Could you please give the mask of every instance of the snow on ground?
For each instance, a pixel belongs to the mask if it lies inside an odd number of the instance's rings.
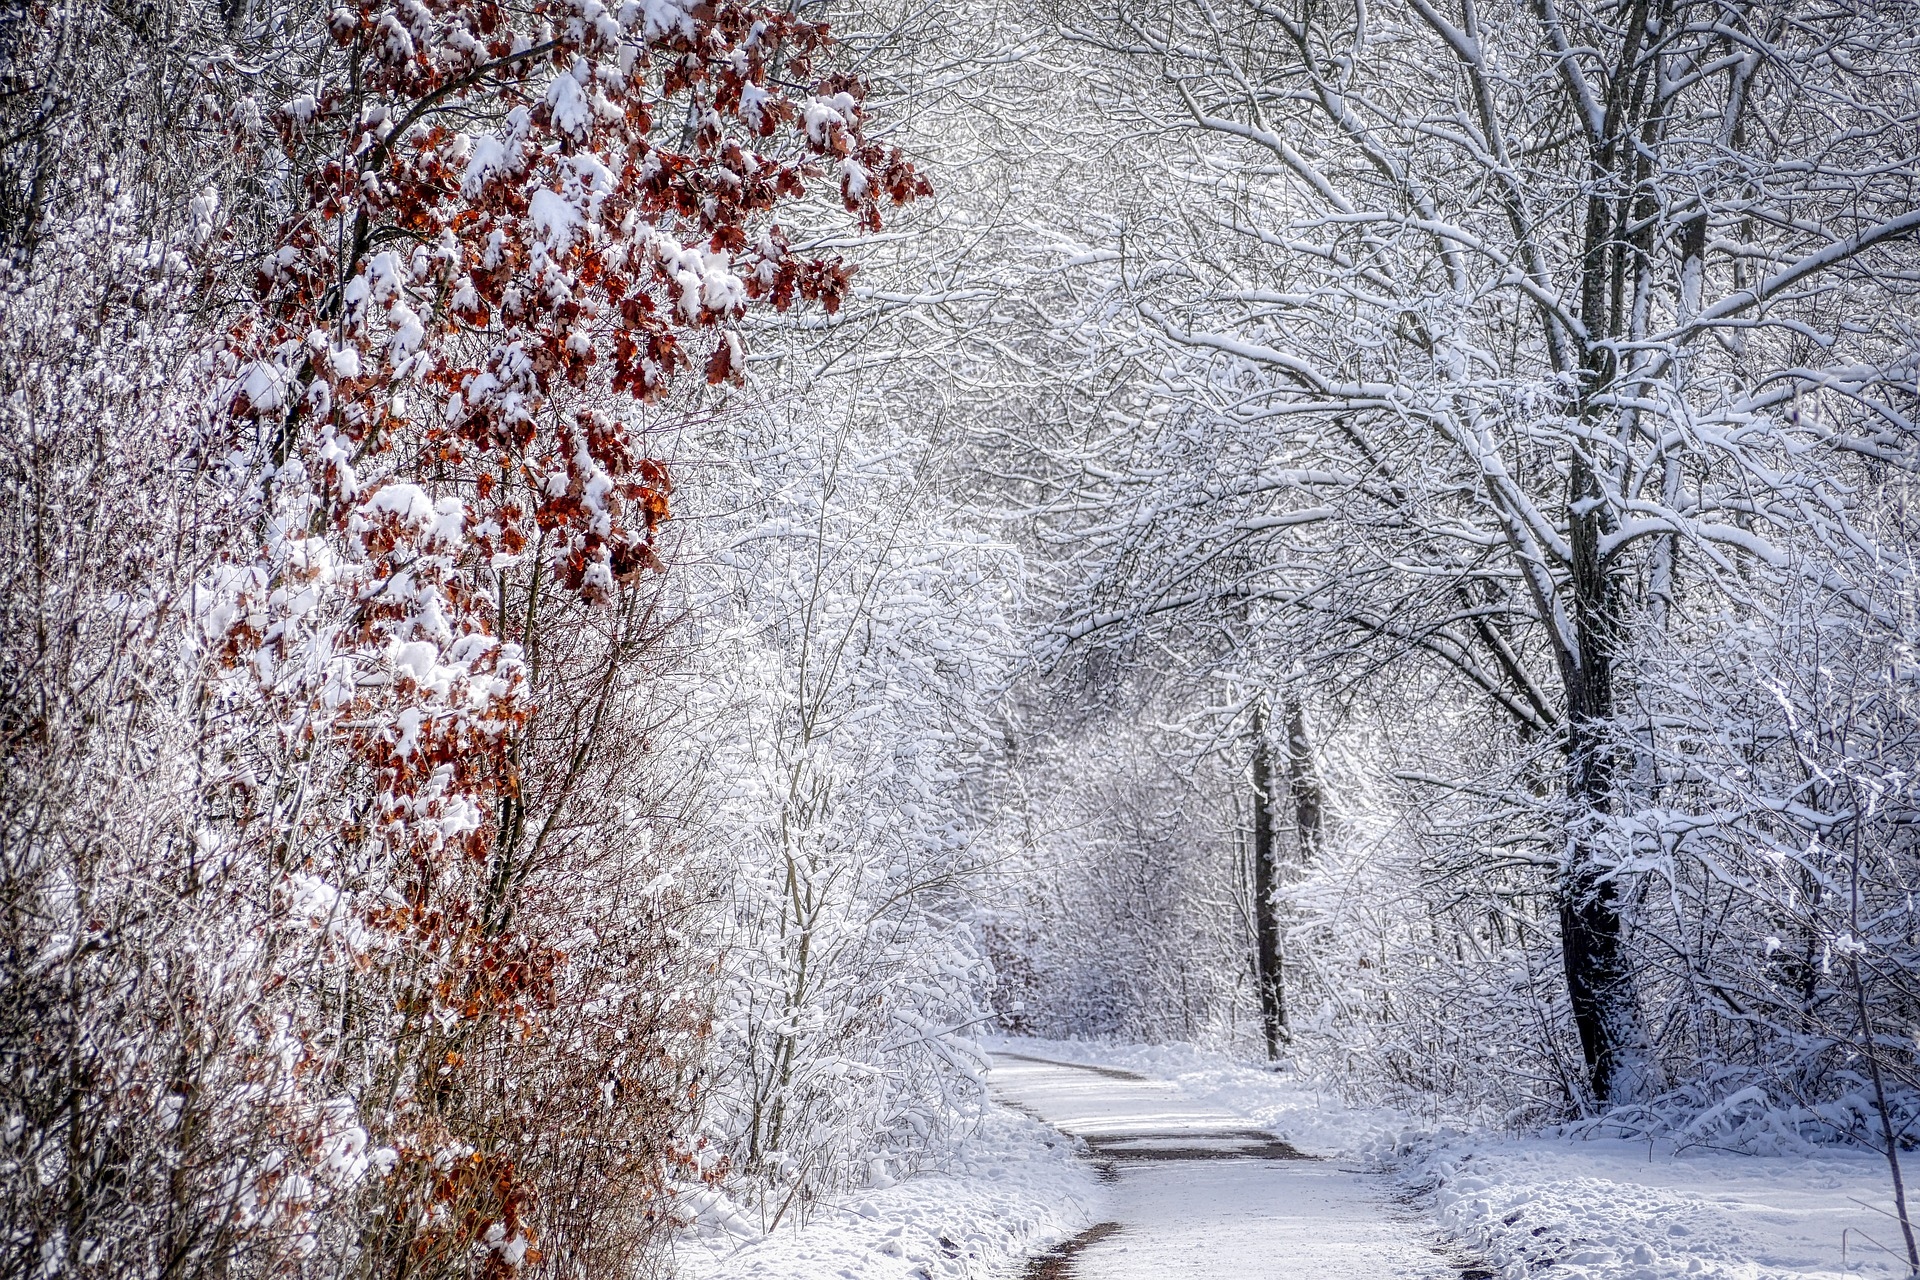
[[[1150,1086],[1087,1073],[1050,1074],[1002,1057],[995,1089],[1071,1132],[1096,1138],[1215,1134],[1244,1128],[1265,1130],[1326,1161],[1121,1162],[1119,1184],[1103,1188],[1075,1140],[1002,1106],[992,1106],[941,1166],[892,1185],[854,1192],[765,1234],[729,1205],[710,1201],[678,1251],[683,1280],[985,1280],[1018,1276],[1022,1259],[1101,1221],[1122,1220],[1127,1228],[1079,1254],[1083,1280],[1126,1280],[1201,1275],[1379,1279],[1436,1274],[1426,1237],[1442,1231],[1501,1280],[1854,1280],[1905,1275],[1883,1159],[1867,1151],[1761,1156],[1664,1143],[1437,1131],[1392,1110],[1352,1108],[1293,1077],[1195,1048],[1002,1039],[987,1042],[993,1051],[1134,1072],[1158,1082]],[[1355,1170],[1385,1170],[1389,1178],[1370,1181]]]
[[[1906,1275],[1884,1158],[1870,1152],[1834,1150],[1805,1155],[1751,1155],[1697,1146],[1678,1150],[1670,1143],[1434,1131],[1390,1110],[1349,1108],[1295,1079],[1188,1046],[1128,1046],[1012,1039],[990,1042],[993,1049],[1138,1072],[1169,1083],[1184,1104],[1226,1107],[1304,1149],[1388,1168],[1410,1200],[1504,1280],[1825,1280]]]
[[[982,1041],[990,1052],[1025,1054],[1050,1060],[1131,1071],[1175,1086],[1179,1096],[1194,1104],[1231,1113],[1313,1155],[1356,1156],[1399,1138],[1410,1122],[1404,1115],[1390,1110],[1349,1107],[1333,1094],[1315,1090],[1294,1076],[1185,1044],[1137,1045],[999,1037]]]
[[[959,1138],[943,1164],[890,1185],[847,1193],[800,1223],[788,1218],[767,1234],[732,1206],[711,1199],[701,1205],[700,1222],[679,1241],[675,1261],[680,1280],[975,1280],[1017,1274],[1023,1258],[1073,1236],[1096,1220],[1104,1198],[1091,1166],[1075,1156],[1075,1143],[1040,1123],[998,1105],[987,1107],[975,1130]]]
[[[1142,1079],[1147,1072],[1112,1071],[1111,1065],[1083,1067],[1058,1065],[1068,1061],[1016,1042],[1001,1042],[992,1052],[991,1086],[995,1095],[1043,1117],[1048,1123],[1072,1135],[1101,1140],[1191,1136],[1185,1147],[1225,1132],[1258,1128],[1243,1111],[1166,1080]]]
[[[1121,1078],[1025,1056],[1027,1047],[1017,1045],[994,1056],[994,1090],[1090,1142],[1103,1157],[1113,1157],[1114,1187],[1107,1213],[1114,1229],[1075,1254],[1072,1275],[1095,1280],[1177,1280],[1181,1277],[1225,1276],[1246,1280],[1442,1280],[1458,1273],[1433,1251],[1432,1230],[1392,1202],[1382,1179],[1335,1161],[1265,1155],[1275,1146],[1237,1109],[1183,1094],[1179,1086],[1158,1081]]]
[[[1877,1153],[1840,1151],[1811,1156],[1755,1156],[1696,1148],[1677,1152],[1671,1144],[1616,1140],[1453,1138],[1403,1142],[1399,1151],[1408,1182],[1430,1190],[1427,1201],[1455,1237],[1474,1244],[1510,1277],[1550,1277],[1554,1280],[1815,1280],[1907,1275],[1898,1223],[1887,1216],[1892,1202],[1886,1163]]]

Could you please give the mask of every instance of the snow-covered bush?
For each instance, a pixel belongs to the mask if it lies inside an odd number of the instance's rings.
[[[978,858],[964,800],[1009,652],[1011,553],[942,514],[926,446],[890,422],[881,436],[776,409],[700,438],[711,454],[684,467],[715,512],[688,529],[685,555],[701,563],[699,699],[712,713],[698,734],[710,753],[708,841],[728,886],[717,931],[723,957],[706,1119],[744,1194],[770,1223],[839,1187],[888,1183],[938,1151],[944,1130],[977,1104],[981,1063],[966,1033],[981,1020],[986,975],[967,909],[968,882]]]
[[[187,1],[129,12],[54,5],[5,16],[6,116],[5,250],[5,753],[4,1274],[632,1274],[674,1219],[674,1182],[702,1174],[691,1134],[716,948],[688,919],[716,890],[686,866],[685,818],[669,804],[687,766],[651,753],[669,611],[654,542],[672,482],[658,455],[710,386],[737,379],[743,313],[839,305],[850,273],[839,255],[792,250],[775,218],[818,182],[859,229],[926,188],[897,151],[866,138],[859,80],[833,68],[819,24],[748,4],[211,6]]]

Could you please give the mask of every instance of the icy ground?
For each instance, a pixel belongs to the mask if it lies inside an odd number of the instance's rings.
[[[1754,1157],[1695,1145],[1440,1132],[1396,1112],[1349,1108],[1286,1077],[1186,1046],[1136,1047],[1008,1039],[995,1042],[994,1090],[1006,1101],[1052,1120],[1058,1131],[1003,1106],[993,1107],[940,1167],[892,1185],[870,1187],[767,1233],[729,1205],[709,1202],[679,1256],[687,1280],[1014,1280],[1028,1257],[1104,1222],[1122,1228],[1084,1245],[1069,1263],[1072,1280],[1197,1276],[1322,1280],[1459,1277],[1467,1267],[1508,1280],[1867,1280],[1905,1275],[1883,1159],[1866,1151]],[[1148,1078],[1132,1080],[1047,1063],[1101,1067]],[[1321,1160],[1284,1159],[1275,1138]]]

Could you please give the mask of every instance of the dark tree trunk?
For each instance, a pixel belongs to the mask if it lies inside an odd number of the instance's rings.
[[[1650,1082],[1651,1056],[1642,1022],[1634,971],[1625,943],[1618,884],[1597,857],[1599,830],[1612,805],[1623,758],[1613,734],[1613,664],[1620,633],[1621,588],[1598,550],[1608,525],[1599,483],[1588,462],[1575,459],[1569,489],[1571,567],[1570,582],[1576,649],[1561,658],[1567,696],[1568,825],[1565,869],[1559,891],[1562,946],[1571,1009],[1581,1042],[1593,1099],[1602,1109],[1643,1097]]]
[[[1303,865],[1313,863],[1320,855],[1324,830],[1324,796],[1312,761],[1311,746],[1304,720],[1303,708],[1297,700],[1289,704],[1286,721],[1288,781],[1298,842],[1298,855]]]
[[[1273,754],[1266,706],[1263,700],[1254,710],[1253,803],[1252,807],[1254,880],[1253,888],[1256,942],[1255,971],[1269,1060],[1277,1060],[1287,1035],[1281,930],[1275,894],[1279,881],[1272,800],[1274,779]]]
[[[1602,1108],[1642,1097],[1649,1083],[1649,1055],[1641,1020],[1633,969],[1625,951],[1616,883],[1598,876],[1578,842],[1561,891],[1560,914],[1563,957],[1571,1006],[1595,1100]]]
[[[1603,546],[1619,515],[1609,503],[1602,469],[1612,461],[1602,448],[1576,443],[1568,468],[1567,515],[1569,553],[1567,593],[1573,634],[1555,647],[1566,693],[1567,798],[1566,863],[1559,890],[1563,957],[1571,1005],[1595,1103],[1603,1109],[1643,1097],[1651,1081],[1652,1058],[1643,1026],[1633,966],[1625,944],[1619,885],[1598,857],[1601,828],[1612,809],[1622,761],[1614,730],[1614,661],[1620,649],[1624,602],[1621,581]],[[1590,157],[1595,180],[1586,200],[1579,313],[1584,324],[1579,415],[1601,441],[1615,408],[1596,405],[1623,373],[1617,344],[1628,321],[1627,285],[1644,262],[1649,244],[1629,230],[1635,202],[1651,212],[1641,132],[1655,126],[1656,60],[1643,58],[1656,0],[1630,0],[1624,8],[1623,40],[1606,92],[1604,118]]]

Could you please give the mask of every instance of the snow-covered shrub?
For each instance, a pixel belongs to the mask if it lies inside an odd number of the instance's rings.
[[[850,274],[839,256],[793,251],[774,219],[819,179],[843,228],[926,191],[897,151],[866,138],[858,80],[831,68],[819,25],[751,5],[210,5],[185,1],[128,12],[55,4],[5,16],[4,343],[5,622],[4,1075],[5,1275],[631,1274],[674,1218],[674,1180],[700,1175],[689,1132],[709,1023],[712,940],[682,925],[715,888],[684,867],[686,818],[669,803],[684,770],[650,751],[669,610],[653,544],[672,482],[655,454],[710,386],[737,380],[742,313],[840,303]]]
[[[1138,702],[1078,719],[1045,704],[1028,707],[1013,731],[1019,738],[999,761],[1008,781],[985,801],[997,855],[980,885],[996,978],[994,1006],[1002,1029],[1054,1037],[1081,1035],[1148,1041],[1181,1040],[1249,1048],[1260,1032],[1250,966],[1251,916],[1243,797],[1231,787],[1246,761],[1206,750],[1189,736],[1152,723],[1167,707],[1131,690]]]
[[[840,1187],[889,1183],[939,1150],[945,1128],[977,1105],[981,1064],[966,1032],[980,1021],[986,974],[964,897],[978,856],[964,803],[967,779],[992,728],[987,718],[1007,658],[1011,567],[1008,549],[941,515],[924,447],[891,422],[883,438],[777,411],[703,438],[711,456],[685,463],[698,501],[725,494],[729,506],[689,529],[685,553],[712,594],[699,601],[701,703],[712,711],[695,736],[708,745],[711,813],[705,837],[728,885],[717,936],[723,955],[706,1120],[744,1195],[769,1223]]]

